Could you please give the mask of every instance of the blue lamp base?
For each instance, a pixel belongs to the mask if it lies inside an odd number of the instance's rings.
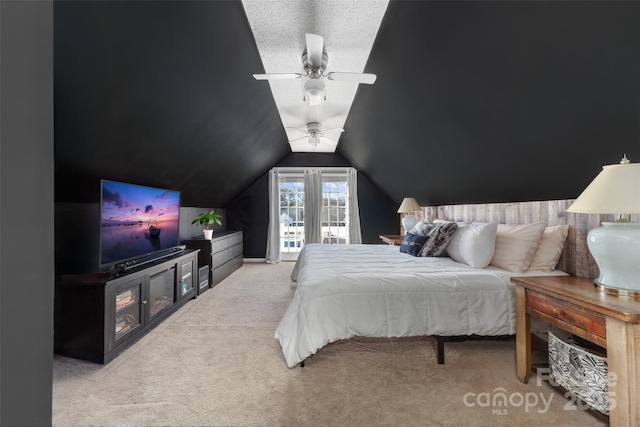
[[[631,292],[640,292],[640,223],[626,222],[603,222],[600,227],[591,230],[587,236],[589,249],[599,268],[599,275],[595,282],[602,287]]]
[[[417,224],[417,220],[414,216],[410,215],[405,215],[402,220],[402,224],[404,229],[404,233],[405,235]]]

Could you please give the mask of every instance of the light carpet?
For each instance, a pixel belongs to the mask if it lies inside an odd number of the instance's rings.
[[[217,286],[190,302],[105,366],[55,355],[53,374],[53,425],[60,426],[485,426],[585,426],[605,425],[607,421],[577,406],[546,382],[538,382],[533,376],[528,384],[522,384],[515,378],[515,343],[511,341],[471,341],[446,343],[446,365],[437,365],[435,340],[428,337],[393,339],[354,339],[329,345],[307,360],[306,368],[287,369],[274,332],[295,290],[295,283],[288,279],[294,264],[284,263],[278,265],[247,263]]]

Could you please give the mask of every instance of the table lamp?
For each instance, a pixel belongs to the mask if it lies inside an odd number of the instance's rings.
[[[587,237],[587,245],[599,268],[599,275],[594,282],[603,287],[635,293],[640,292],[640,223],[629,222],[624,215],[640,214],[640,163],[630,163],[625,154],[620,164],[604,165],[603,169],[567,210],[568,212],[592,214],[617,214],[619,219],[614,222],[602,222],[601,226],[590,231]]]
[[[411,213],[422,211],[419,205],[415,199],[411,197],[408,198],[404,198],[397,212],[406,214],[402,220],[402,225],[405,231],[405,235],[407,233],[416,225],[417,221],[415,217]]]

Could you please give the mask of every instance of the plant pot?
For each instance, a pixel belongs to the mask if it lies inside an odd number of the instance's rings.
[[[204,236],[204,238],[208,240],[211,240],[213,235],[214,230],[209,230],[205,229],[203,230]]]

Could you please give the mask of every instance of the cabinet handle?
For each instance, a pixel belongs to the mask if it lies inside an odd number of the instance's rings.
[[[555,307],[552,311],[553,314],[558,316],[562,316],[564,314],[563,311],[563,310],[556,308]]]

